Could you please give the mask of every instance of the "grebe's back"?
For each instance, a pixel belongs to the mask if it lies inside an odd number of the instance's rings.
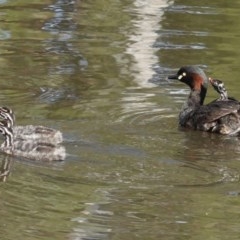
[[[65,159],[66,157],[66,151],[64,146],[59,145],[55,145],[51,143],[48,143],[39,141],[19,139],[14,139],[13,137],[13,133],[12,129],[8,127],[8,124],[6,120],[4,120],[0,122],[0,132],[2,133],[4,137],[4,141],[1,146],[0,149],[4,152],[11,155],[27,158],[32,160],[41,161],[61,161]]]
[[[13,135],[14,139],[15,139],[36,140],[44,142],[51,143],[56,145],[62,143],[63,139],[62,133],[58,130],[51,128],[39,125],[35,125],[17,126],[14,125],[15,121],[15,116],[11,108],[5,107],[0,107],[0,116],[1,116],[8,121],[9,127],[11,127],[13,131]]]

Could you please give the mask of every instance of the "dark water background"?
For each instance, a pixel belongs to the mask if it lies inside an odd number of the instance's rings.
[[[240,139],[178,129],[177,120],[179,110],[189,91],[183,84],[166,80],[166,76],[185,64],[198,64],[211,76],[224,80],[230,95],[240,99],[239,65],[240,61],[240,2],[219,0],[207,1],[128,0],[120,1],[97,0],[71,1],[13,1],[1,0],[0,5],[0,104],[12,107],[17,115],[17,124],[42,124],[60,129],[64,134],[68,157],[64,163],[37,163],[16,158],[7,158],[4,154],[0,155],[1,164],[11,164],[11,173],[0,185],[0,239],[69,239],[73,240],[108,239],[118,240],[123,239],[193,239],[240,239],[240,188],[239,184],[240,166]],[[213,90],[209,89],[207,103],[218,96]]]

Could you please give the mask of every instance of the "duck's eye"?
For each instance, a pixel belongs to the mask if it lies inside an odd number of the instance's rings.
[[[178,76],[179,81],[180,80],[187,75],[186,72],[184,72]]]

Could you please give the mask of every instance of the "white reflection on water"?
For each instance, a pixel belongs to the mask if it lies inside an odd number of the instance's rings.
[[[42,42],[47,53],[55,55],[55,61],[51,61],[49,67],[49,75],[71,75],[79,71],[84,70],[88,66],[88,62],[82,55],[77,47],[73,43],[76,36],[77,24],[75,20],[75,17],[77,13],[77,2],[73,0],[71,1],[60,0],[56,0],[53,4],[49,5],[47,9],[53,13],[53,17],[47,20],[43,25],[42,30],[51,33],[50,37]]]
[[[164,11],[162,10],[169,5],[169,1],[165,0],[151,0],[147,1],[143,0],[136,0],[134,3],[135,7],[132,11],[137,13],[137,18],[132,19],[132,23],[135,29],[133,33],[129,37],[129,43],[126,50],[126,53],[132,55],[134,58],[134,62],[131,63],[130,69],[133,74],[135,80],[140,87],[152,87],[157,86],[149,82],[149,79],[151,79],[155,73],[153,66],[158,63],[158,57],[155,55],[158,49],[153,47],[153,46],[158,36],[157,30],[158,32],[161,28],[161,21]]]
[[[161,22],[165,8],[169,5],[169,1],[165,0],[151,0],[147,1],[141,0],[135,0],[133,9],[128,10],[133,17],[130,23],[131,25],[131,30],[127,31],[128,43],[124,54],[130,55],[131,59],[129,66],[126,66],[128,64],[120,64],[127,67],[137,86],[135,87],[132,86],[122,93],[121,105],[122,109],[121,115],[119,117],[118,121],[123,121],[127,119],[130,123],[136,122],[145,123],[159,120],[159,116],[166,116],[165,112],[169,113],[169,109],[165,107],[160,107],[151,100],[155,97],[155,93],[141,92],[141,88],[153,88],[158,86],[151,81],[156,74],[154,66],[159,66],[159,60],[157,54],[158,48],[154,46],[159,36],[159,31],[161,28]],[[124,74],[126,69],[122,69],[122,74]],[[163,91],[160,89],[156,92]]]
[[[104,189],[100,189],[96,191],[96,193],[98,195],[97,199],[100,196],[107,201],[97,202],[91,202],[85,203],[85,207],[80,213],[79,211],[79,216],[75,218],[72,218],[71,221],[77,223],[76,227],[72,229],[72,233],[69,235],[69,239],[74,240],[107,239],[109,235],[112,231],[112,227],[110,223],[112,220],[113,215],[114,217],[114,212],[106,210],[101,210],[100,208],[108,205],[110,200],[108,196],[110,194]]]
[[[158,121],[162,118],[166,118],[173,117],[172,114],[172,109],[167,106],[161,106],[161,107],[156,103],[152,102],[152,97],[156,96],[155,95],[154,93],[143,93],[125,92],[123,98],[122,96],[121,104],[123,109],[122,109],[121,113],[118,118],[117,122],[128,121],[130,125],[131,124],[145,124]]]

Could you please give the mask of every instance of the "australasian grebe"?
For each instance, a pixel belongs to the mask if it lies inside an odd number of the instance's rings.
[[[56,144],[56,145],[62,142],[63,138],[62,133],[58,130],[52,128],[44,127],[46,126],[35,125],[17,126],[13,125],[15,124],[15,117],[14,113],[11,108],[5,107],[0,107],[0,116],[7,120],[11,128],[12,128],[13,132],[14,139],[17,139],[36,140],[49,143]]]
[[[217,100],[228,100],[228,94],[224,84],[221,80],[217,79],[215,79],[209,78],[209,80],[214,89],[220,94],[220,98]]]
[[[223,82],[224,81],[218,80],[220,79],[215,79],[209,78],[209,80],[214,89],[220,94],[220,98],[218,99],[217,100],[217,101],[222,100],[231,100],[239,102],[239,101],[235,99],[236,98],[230,96],[229,98],[227,91]]]
[[[49,143],[37,141],[31,140],[33,139],[28,140],[20,139],[14,139],[13,137],[13,133],[12,129],[8,127],[7,119],[2,121],[0,121],[0,133],[2,133],[4,137],[4,142],[1,144],[0,149],[1,151],[10,155],[12,155],[22,157],[33,160],[40,161],[61,161],[65,159],[66,155],[65,147],[60,145],[56,145]]]
[[[186,84],[190,87],[190,94],[179,115],[179,122],[180,126],[197,130],[205,131],[223,134],[227,134],[231,135],[240,134],[240,123],[239,119],[240,113],[240,105],[238,101],[234,100],[228,99],[228,101],[223,100],[215,101],[205,105],[203,105],[204,101],[207,91],[208,83],[208,79],[203,70],[198,67],[194,66],[185,66],[180,68],[176,75],[167,77],[170,79],[175,79],[180,81]]]

